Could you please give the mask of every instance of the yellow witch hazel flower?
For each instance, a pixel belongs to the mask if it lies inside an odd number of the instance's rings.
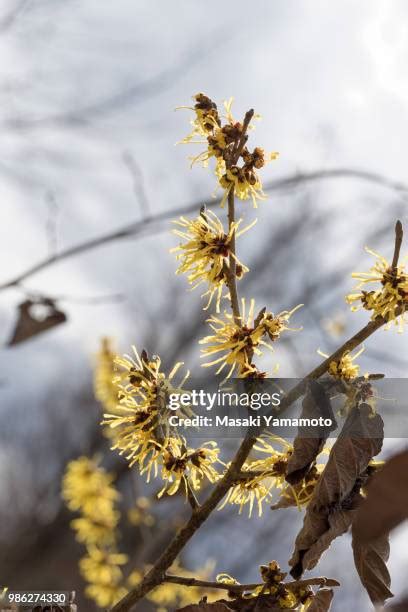
[[[120,566],[126,563],[128,559],[126,555],[120,553],[103,550],[96,546],[90,546],[87,551],[87,555],[81,559],[79,563],[80,571],[85,580],[89,583],[85,590],[86,595],[97,603],[100,607],[104,608],[112,606],[126,594],[126,589],[121,585],[123,578],[122,571]]]
[[[118,400],[118,387],[112,382],[115,375],[115,365],[114,365],[116,354],[113,349],[111,340],[108,338],[103,338],[101,344],[101,349],[97,355],[94,376],[94,390],[96,399],[108,410],[115,410]]]
[[[254,115],[253,111],[248,112],[245,122],[239,122],[234,119],[231,112],[232,98],[224,104],[226,115],[220,115],[216,104],[206,94],[200,93],[192,97],[195,102],[194,107],[179,107],[183,108],[189,108],[195,112],[195,118],[192,122],[193,129],[191,133],[180,142],[185,143],[206,143],[206,150],[193,158],[192,163],[199,161],[207,166],[209,158],[215,158],[216,162],[215,172],[220,185],[225,191],[222,201],[223,206],[231,189],[237,197],[243,200],[252,199],[254,207],[257,207],[257,200],[266,198],[262,188],[262,184],[257,172],[266,162],[277,158],[278,154],[274,151],[267,158],[262,148],[257,147],[251,152],[245,145],[247,139],[246,132],[250,127],[250,122]]]
[[[176,375],[183,364],[178,362],[168,376],[160,371],[160,358],[150,360],[144,350],[140,357],[134,347],[134,357],[126,356],[115,361],[120,369],[115,381],[119,388],[120,402],[116,410],[121,414],[106,414],[104,423],[117,430],[113,447],[126,456],[130,467],[137,463],[141,474],[146,474],[148,483],[152,474],[156,477],[160,476],[165,484],[159,496],[164,494],[173,495],[183,486],[187,494],[187,479],[193,489],[198,490],[204,477],[213,483],[219,477],[214,465],[218,460],[219,449],[214,442],[208,442],[197,449],[188,449],[184,438],[169,426],[169,418],[172,412],[168,407],[170,394],[188,394],[183,388],[189,374],[185,374],[181,381],[175,383]],[[188,406],[184,406],[179,415],[191,417],[193,413]]]
[[[328,373],[337,379],[348,381],[355,379],[359,376],[360,366],[354,362],[363,352],[365,350],[363,346],[358,352],[353,355],[351,355],[350,351],[345,351],[339,360],[330,362],[328,370]],[[330,356],[318,350],[318,354],[327,359]]]
[[[249,517],[251,517],[256,504],[259,516],[261,517],[264,503],[270,503],[272,499],[272,489],[282,487],[285,482],[286,466],[293,449],[291,445],[280,437],[269,434],[265,434],[259,438],[253,448],[254,452],[267,455],[259,459],[251,459],[243,464],[241,476],[235,485],[231,487],[219,509],[223,508],[228,504],[238,505],[240,515],[245,505],[249,506]],[[282,450],[276,450],[275,444],[280,445]]]
[[[119,521],[119,513],[115,510],[115,505],[119,498],[119,494],[112,484],[114,477],[99,466],[98,459],[92,459],[85,457],[81,457],[68,464],[62,483],[62,495],[69,509],[73,511],[78,511],[82,514],[81,518],[72,521],[72,526],[77,532],[77,537],[81,542],[94,543],[101,541],[108,542],[113,540],[115,536],[114,531]]]
[[[208,301],[204,309],[209,307],[215,295],[216,297],[216,311],[219,312],[222,293],[226,285],[226,273],[231,255],[236,262],[236,277],[241,278],[249,269],[240,262],[231,248],[234,239],[239,237],[255,225],[256,221],[239,230],[242,220],[232,223],[226,233],[221,221],[213,211],[202,210],[199,216],[192,221],[183,217],[174,222],[182,229],[173,230],[175,234],[184,240],[184,244],[181,244],[170,251],[177,253],[176,258],[181,262],[176,274],[187,274],[189,283],[193,285],[192,290],[204,283],[208,283],[208,291],[202,295],[208,297]],[[228,291],[224,297],[228,297]]]
[[[158,356],[150,360],[144,350],[140,357],[134,346],[134,356],[127,355],[116,359],[116,363],[119,369],[117,376],[114,381],[118,387],[119,401],[115,414],[106,413],[104,423],[117,430],[113,449],[119,449],[120,454],[124,454],[132,467],[136,462],[149,476],[152,466],[157,472],[157,462],[161,454],[167,450],[175,451],[182,443],[175,434],[170,435],[168,424],[168,418],[172,412],[168,409],[168,400],[171,393],[184,393],[182,388],[189,375],[188,371],[177,384],[173,382],[183,363],[177,363],[168,375],[160,370],[161,363]],[[191,411],[185,406],[185,413],[191,416]]]
[[[226,366],[230,367],[226,378],[230,378],[236,369],[240,377],[250,365],[253,354],[262,355],[259,344],[267,344],[261,340],[265,332],[262,327],[254,325],[254,315],[255,301],[251,300],[247,315],[246,311],[245,299],[242,299],[242,314],[241,318],[242,324],[237,324],[232,314],[225,312],[224,319],[214,316],[208,319],[210,326],[214,333],[200,340],[200,344],[208,344],[209,346],[202,349],[202,357],[206,358],[216,356],[216,358],[204,364],[203,367],[208,367],[219,364],[216,374],[220,373]],[[218,356],[220,352],[222,355]]]
[[[62,494],[69,509],[80,512],[81,517],[70,522],[77,535],[77,539],[86,545],[87,549],[86,555],[82,558],[79,565],[81,573],[88,584],[86,588],[86,595],[95,601],[101,607],[105,608],[117,602],[126,592],[121,585],[122,577],[120,566],[127,562],[127,556],[117,552],[115,544],[120,513],[116,509],[115,504],[120,496],[112,484],[113,477],[100,467],[97,460],[82,457],[69,463],[63,481],[63,489]]]
[[[219,462],[219,449],[214,441],[205,442],[199,449],[186,449],[178,450],[178,454],[174,454],[166,452],[163,457],[163,466],[161,477],[167,483],[159,493],[157,497],[161,497],[166,491],[168,495],[173,495],[183,486],[187,496],[187,487],[189,483],[194,490],[199,490],[204,478],[213,483],[219,479],[219,474],[213,465]]]
[[[346,301],[352,305],[352,311],[356,311],[362,308],[373,312],[371,317],[373,320],[378,316],[382,316],[388,323],[385,328],[390,326],[394,322],[399,328],[399,332],[403,331],[405,313],[408,305],[408,276],[405,271],[405,264],[403,263],[394,268],[390,264],[384,257],[366,247],[366,251],[378,259],[368,273],[361,272],[353,273],[352,277],[360,281],[356,287],[357,291],[346,296]],[[380,283],[381,287],[375,290],[367,291],[362,288],[370,283]]]
[[[263,355],[260,347],[264,346],[273,351],[272,343],[279,338],[281,333],[286,330],[296,331],[286,325],[290,317],[300,306],[290,311],[285,311],[276,316],[263,310],[254,318],[255,302],[251,299],[247,314],[245,299],[242,298],[242,315],[238,324],[231,313],[225,312],[223,319],[213,315],[208,321],[214,333],[200,340],[200,344],[208,344],[209,346],[202,349],[202,356],[206,358],[216,356],[215,359],[203,364],[203,368],[219,364],[216,374],[220,373],[225,367],[230,366],[226,378],[231,377],[236,370],[238,378],[247,378],[254,375],[254,367],[251,363],[253,355]]]

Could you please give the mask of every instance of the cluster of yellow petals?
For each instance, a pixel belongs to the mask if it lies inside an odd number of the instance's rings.
[[[85,457],[81,457],[68,464],[62,485],[62,495],[69,509],[79,513],[80,517],[71,521],[71,526],[76,532],[77,539],[85,545],[87,552],[80,562],[80,569],[81,573],[88,584],[85,591],[88,597],[92,598],[100,607],[105,608],[117,602],[126,592],[121,585],[122,579],[121,565],[127,563],[127,556],[116,551],[116,532],[120,516],[116,504],[119,498],[119,494],[113,485],[113,475],[106,472],[99,464],[98,460]]]
[[[194,111],[195,117],[192,121],[192,132],[180,142],[186,144],[195,143],[206,144],[206,149],[197,156],[192,158],[192,163],[201,162],[206,166],[212,157],[216,160],[215,171],[219,184],[224,191],[222,206],[231,190],[241,200],[252,199],[253,205],[257,208],[257,201],[266,197],[262,189],[262,183],[257,171],[263,167],[266,162],[277,159],[278,153],[274,152],[267,156],[261,148],[257,147],[251,152],[244,146],[238,150],[245,129],[243,124],[235,120],[231,112],[232,98],[224,103],[225,115],[220,115],[217,106],[209,97],[202,93],[193,95],[194,107],[183,107]],[[242,159],[242,164],[238,165],[238,159]]]
[[[345,351],[339,360],[332,360],[329,365],[328,369],[328,373],[336,379],[345,381],[347,382],[353,380],[359,376],[360,370],[359,364],[353,362],[364,352],[364,347],[360,348],[353,356],[350,351]],[[318,354],[327,359],[328,355],[319,350]]]
[[[398,327],[399,332],[403,332],[405,313],[408,306],[408,276],[405,270],[405,263],[401,264],[394,269],[384,257],[374,251],[367,248],[366,251],[378,259],[368,273],[361,272],[353,273],[352,277],[360,281],[356,287],[357,291],[346,296],[346,301],[352,305],[352,311],[356,311],[363,308],[372,312],[372,319],[374,320],[379,316],[383,317],[387,322],[386,328],[395,323]],[[380,283],[379,289],[368,291],[362,288],[371,283]]]
[[[112,341],[108,338],[103,338],[101,342],[101,347],[96,357],[96,361],[94,371],[94,393],[97,400],[108,410],[115,410],[118,402],[118,391],[117,386],[112,382],[115,375],[115,366],[114,364],[116,353],[112,345]]]
[[[214,333],[203,338],[199,343],[210,345],[202,349],[202,357],[211,359],[203,367],[218,365],[217,375],[226,367],[230,367],[225,378],[229,378],[234,374],[240,378],[252,377],[254,370],[251,362],[254,355],[261,356],[263,347],[273,350],[272,344],[280,337],[281,333],[287,330],[298,331],[298,329],[290,328],[287,324],[291,316],[301,305],[289,311],[283,311],[277,315],[267,312],[263,312],[255,318],[255,303],[252,299],[247,311],[245,300],[243,297],[242,302],[242,314],[238,324],[232,314],[225,312],[223,319],[214,315],[208,321]]]
[[[313,598],[313,592],[310,587],[297,588],[284,583],[287,574],[282,571],[277,561],[273,560],[266,565],[260,565],[260,572],[262,583],[258,586],[249,591],[242,592],[241,597],[244,599],[257,599],[263,596],[268,596],[268,606],[273,605],[273,610],[282,609],[298,610],[300,609],[306,611],[310,604]],[[228,585],[241,585],[236,579],[228,574],[224,573],[217,576],[217,583]]]
[[[254,452],[260,454],[261,458],[254,458],[245,462],[242,468],[240,477],[234,486],[230,488],[220,508],[224,508],[228,504],[239,506],[239,514],[241,514],[245,506],[248,506],[248,513],[250,518],[256,506],[260,517],[263,511],[263,505],[272,501],[272,489],[280,488],[284,485],[287,462],[293,450],[292,446],[283,439],[271,434],[263,434],[257,441],[253,448]],[[280,450],[276,449],[276,445],[281,446]]]
[[[202,211],[196,219],[190,220],[183,217],[174,222],[180,227],[173,232],[185,242],[172,250],[180,264],[176,274],[187,274],[188,281],[194,289],[203,283],[208,283],[208,289],[202,296],[209,296],[205,309],[209,307],[215,295],[216,297],[216,311],[220,312],[220,298],[229,296],[229,292],[226,288],[227,274],[230,256],[235,260],[237,278],[241,278],[249,269],[241,263],[231,248],[232,241],[246,232],[255,224],[256,220],[240,230],[242,219],[232,223],[227,231],[224,230],[223,224],[216,214],[209,210]],[[226,292],[223,297],[224,288]]]
[[[114,382],[118,387],[119,402],[114,414],[105,413],[103,423],[116,430],[112,448],[124,454],[130,466],[138,464],[141,475],[145,474],[149,483],[152,475],[161,478],[165,484],[158,497],[166,493],[173,496],[182,487],[187,495],[188,489],[188,482],[195,491],[200,488],[204,479],[214,483],[219,477],[215,466],[218,462],[219,449],[214,442],[209,441],[197,449],[188,448],[185,439],[173,428],[169,428],[169,418],[172,413],[168,406],[170,395],[186,393],[183,387],[188,377],[188,371],[177,384],[174,379],[183,364],[178,362],[168,375],[162,372],[159,357],[149,360],[146,353],[139,354],[134,346],[134,356],[117,357],[116,364],[118,369]],[[180,416],[192,416],[192,412],[188,406],[184,406],[180,412]]]

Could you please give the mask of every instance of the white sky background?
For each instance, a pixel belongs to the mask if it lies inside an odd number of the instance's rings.
[[[188,130],[189,111],[172,111],[178,105],[190,103],[192,94],[202,90],[218,101],[234,95],[236,116],[253,107],[264,116],[252,141],[281,152],[280,160],[267,167],[263,175],[266,181],[299,171],[344,167],[359,168],[380,173],[395,181],[406,181],[408,129],[408,5],[404,0],[358,1],[259,0],[251,4],[238,0],[199,2],[180,0],[174,2],[77,0],[24,1],[14,23],[0,22],[0,283],[47,254],[46,224],[49,213],[47,198],[51,193],[58,204],[57,225],[59,250],[141,217],[141,213],[122,154],[131,152],[142,174],[145,192],[154,213],[210,197],[214,183],[212,175],[197,166],[190,171],[186,158],[196,149],[173,146]],[[141,242],[118,243],[68,261],[30,279],[26,287],[58,295],[91,296],[125,291],[129,300],[124,304],[93,306],[68,305],[70,323],[12,351],[0,350],[0,374],[9,383],[0,402],[0,415],[8,414],[11,404],[21,405],[27,393],[36,402],[63,371],[79,376],[103,333],[117,336],[129,344],[143,339],[126,336],[128,325],[144,327],[144,308],[167,302],[170,283],[185,291],[184,279],[173,280],[174,262],[166,250],[175,242],[164,234]],[[390,225],[390,238],[382,245],[390,256],[394,218],[388,207],[395,195],[360,183],[343,182],[316,186],[311,193],[316,205],[334,216],[329,235],[313,238],[307,258],[300,258],[292,279],[350,262],[350,270],[367,266],[361,236],[376,229],[379,222]],[[272,195],[257,214],[266,223],[279,223],[290,217],[297,201]],[[20,293],[13,291],[0,294],[1,339],[7,339]],[[381,336],[381,349],[403,356],[407,354],[407,339],[391,332]],[[397,541],[393,559],[398,593],[398,568],[406,556]],[[19,367],[26,371],[24,391],[12,382]],[[19,3],[2,0],[0,20]],[[352,317],[350,331],[357,330],[365,315]],[[186,296],[187,308],[199,306],[198,296]],[[314,364],[317,339],[306,344]],[[271,309],[290,308],[278,295]],[[391,365],[388,373],[403,377],[405,369]],[[348,314],[339,290],[339,309]],[[244,209],[249,219],[255,215],[249,205]],[[402,218],[408,229],[408,214]]]

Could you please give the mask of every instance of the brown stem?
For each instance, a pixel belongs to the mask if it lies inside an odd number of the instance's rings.
[[[242,322],[241,320],[239,303],[236,280],[236,261],[234,256],[236,251],[235,232],[234,232],[231,238],[230,245],[229,263],[227,273],[227,283],[230,294],[231,306],[236,325],[241,326]],[[234,189],[231,187],[228,194],[228,221],[229,229],[232,227],[235,221],[235,206]]]
[[[399,257],[403,239],[403,229],[402,224],[400,220],[397,220],[395,228],[395,241],[394,252],[391,266],[393,271],[397,269]]]
[[[237,163],[248,138],[247,133],[248,128],[254,114],[254,110],[250,108],[250,110],[246,112],[243,123],[240,139],[239,139],[233,152],[231,163],[234,165]]]
[[[182,585],[188,587],[197,587],[207,589],[216,589],[239,593],[246,591],[251,591],[261,586],[265,586],[265,583],[235,584],[228,584],[219,582],[207,581],[198,579],[166,574],[163,581],[169,583]],[[331,587],[335,587],[340,586],[340,583],[336,580],[323,577],[317,577],[308,579],[292,581],[284,584],[287,589],[292,590],[308,586]]]

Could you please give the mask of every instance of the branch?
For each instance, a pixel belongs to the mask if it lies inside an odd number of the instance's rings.
[[[400,220],[397,220],[395,228],[395,241],[394,252],[391,267],[394,272],[397,269],[403,237],[403,229],[402,224]]]
[[[152,235],[163,230],[162,224],[177,216],[198,212],[202,203],[206,198],[202,198],[201,201],[169,211],[165,211],[149,218],[128,224],[118,229],[61,251],[56,255],[42,259],[13,278],[0,284],[0,291],[19,286],[22,282],[40,272],[65,260],[119,240],[134,238],[143,235]],[[386,177],[362,170],[340,168],[336,169],[306,173],[296,173],[264,185],[265,191],[279,191],[296,187],[302,184],[319,180],[342,178],[354,178],[376,184],[399,192],[408,193],[408,186],[398,182],[389,181]],[[220,199],[213,199],[207,206],[213,207],[219,204]]]
[[[236,261],[234,256],[236,251],[235,238],[235,231],[231,237],[230,246],[229,264],[226,268],[227,284],[230,293],[231,307],[236,325],[241,326],[242,322],[241,322],[239,302],[236,281]],[[228,193],[228,224],[230,229],[235,220],[235,212],[234,189],[232,185]]]
[[[188,578],[180,576],[165,574],[163,582],[182,585],[188,587],[197,587],[207,589],[215,589],[226,590],[230,592],[238,593],[255,590],[257,588],[265,585],[265,583],[235,584],[231,584],[201,580],[193,578]],[[308,579],[292,581],[284,584],[287,589],[292,590],[308,586],[331,587],[335,587],[340,586],[340,583],[336,580],[323,577],[317,577]]]

